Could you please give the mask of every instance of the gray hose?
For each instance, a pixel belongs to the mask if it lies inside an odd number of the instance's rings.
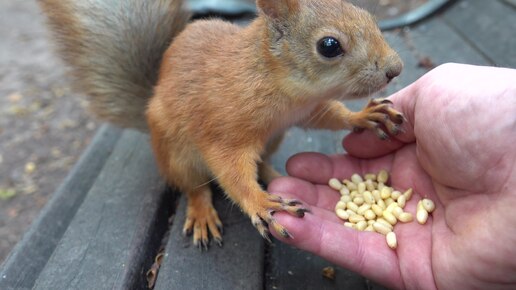
[[[212,13],[226,15],[232,15],[246,13],[256,13],[256,9],[254,0],[187,0],[189,7],[194,13],[199,14]],[[452,0],[428,0],[428,2],[419,7],[408,12],[398,17],[379,21],[379,25],[382,30],[388,30],[413,24],[429,16],[437,11],[445,5],[454,1]]]
[[[383,30],[388,30],[409,25],[413,24],[431,15],[437,11],[445,5],[446,5],[454,1],[452,0],[430,0],[421,6],[402,15],[394,18],[382,20],[379,21],[379,27]]]

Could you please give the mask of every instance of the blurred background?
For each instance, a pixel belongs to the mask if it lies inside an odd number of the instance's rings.
[[[84,100],[70,88],[70,81],[63,64],[54,54],[47,29],[44,24],[44,18],[38,8],[36,1],[30,0],[22,1],[0,0],[0,264],[5,258],[11,249],[21,238],[23,234],[52,194],[61,183],[82,152],[89,143],[100,123],[91,117],[85,110],[86,105]],[[392,18],[424,4],[427,0],[354,0],[353,2],[362,6],[374,13],[379,19]],[[252,10],[255,1],[247,0],[190,0],[192,7],[199,10],[217,7],[222,2],[229,4],[228,8],[237,8]]]

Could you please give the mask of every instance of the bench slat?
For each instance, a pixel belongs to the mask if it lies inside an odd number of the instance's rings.
[[[474,64],[475,65],[493,65],[479,51],[472,47],[451,27],[447,24],[443,17],[436,17],[430,19],[410,31],[410,38],[417,51],[424,56],[429,56],[436,65],[449,62]]]
[[[222,249],[212,242],[208,251],[202,251],[192,245],[192,236],[185,237],[181,234],[186,212],[186,198],[182,196],[171,230],[162,266],[159,272],[155,290],[184,289],[263,289],[263,279],[264,241],[252,225],[249,218],[243,215],[238,207],[232,204],[219,192],[214,195],[214,205],[224,226],[223,238],[224,242]]]
[[[485,55],[489,57],[497,66],[512,67],[516,67],[516,38],[512,37],[516,28],[516,9],[508,4],[495,0],[490,1],[480,0],[470,0],[466,1],[461,1],[452,7],[446,13],[444,17],[448,23],[466,39]]]
[[[167,192],[164,182],[158,173],[148,140],[148,136],[131,130],[125,130],[106,163],[50,259],[35,283],[34,289],[126,289],[143,288],[145,284],[145,272],[150,266],[160,244],[160,238],[155,238],[166,231],[168,215],[167,210],[172,210],[171,194]]]
[[[49,201],[23,238],[13,250],[4,263],[0,273],[0,289],[25,289],[32,288],[36,279],[48,260],[69,224],[104,165],[106,160],[111,154],[123,130],[105,124],[98,131],[87,150],[83,154],[63,183]]]

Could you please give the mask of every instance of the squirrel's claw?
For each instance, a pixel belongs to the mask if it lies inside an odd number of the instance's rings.
[[[404,132],[401,126],[406,120],[402,113],[399,112],[392,108],[392,102],[387,99],[371,99],[363,110],[359,112],[353,113],[351,120],[353,131],[358,133],[366,129],[373,131],[381,140],[388,140],[390,135],[395,136]]]
[[[211,204],[204,204],[200,203],[204,206],[198,206],[194,207],[189,205],[187,212],[188,212],[186,220],[183,227],[183,234],[186,236],[193,234],[193,245],[197,247],[201,250],[208,250],[209,244],[209,235],[211,234],[213,240],[220,246],[222,246],[222,231],[223,227],[216,211]]]
[[[284,199],[277,195],[270,194],[263,199],[261,205],[255,205],[254,208],[256,208],[251,216],[252,223],[266,240],[270,242],[269,233],[269,228],[284,238],[292,238],[292,235],[280,224],[273,218],[273,213],[280,211],[285,211],[293,215],[302,218],[306,213],[311,211],[303,206],[301,201],[293,199]]]

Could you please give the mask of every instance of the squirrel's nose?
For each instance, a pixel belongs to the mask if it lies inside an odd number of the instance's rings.
[[[396,70],[392,69],[394,70],[388,70],[386,73],[386,77],[387,77],[389,82],[396,77],[400,75],[401,71],[402,70]]]
[[[391,80],[398,76],[399,76],[402,70],[403,65],[402,65],[401,61],[395,61],[394,64],[389,65],[389,66],[387,69],[385,74],[388,80],[388,82],[393,81]]]

